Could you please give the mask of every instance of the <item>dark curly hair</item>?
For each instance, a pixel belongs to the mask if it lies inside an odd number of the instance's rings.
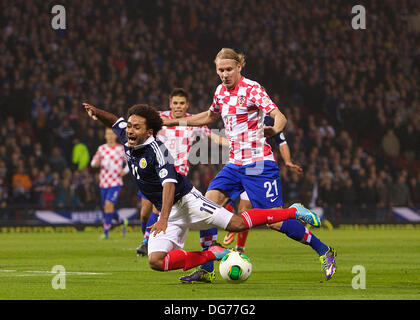
[[[131,106],[128,110],[127,115],[127,119],[132,115],[137,115],[142,117],[146,119],[146,125],[147,129],[153,129],[153,136],[156,137],[156,135],[161,129],[163,125],[163,122],[157,110],[150,106],[145,104],[138,104]]]

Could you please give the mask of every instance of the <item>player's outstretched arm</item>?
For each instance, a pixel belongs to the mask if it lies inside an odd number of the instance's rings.
[[[200,126],[207,125],[213,123],[218,119],[220,115],[209,110],[194,115],[189,117],[179,118],[174,119],[162,118],[163,120],[163,125],[166,126]]]
[[[283,159],[287,168],[298,174],[302,174],[303,170],[299,165],[295,164],[291,161],[290,150],[286,142],[285,144],[280,145],[279,148],[281,156]]]
[[[94,107],[94,106],[87,103],[82,103],[83,106],[91,118],[96,121],[97,120],[101,121],[106,127],[111,128],[114,123],[118,120],[118,117],[104,110]]]

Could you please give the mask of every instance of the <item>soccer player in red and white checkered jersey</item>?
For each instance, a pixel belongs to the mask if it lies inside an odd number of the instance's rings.
[[[165,145],[173,156],[175,169],[180,173],[186,176],[189,171],[189,152],[197,137],[201,139],[206,139],[211,136],[211,131],[207,126],[195,127],[184,127],[176,126],[170,127],[164,126],[159,132],[157,136]],[[181,96],[175,96],[171,99],[171,103],[174,107],[184,102]],[[170,119],[174,118],[174,112],[171,110],[160,112],[161,117]],[[192,116],[188,113],[184,113],[183,117],[187,117]]]
[[[106,143],[98,147],[97,151],[93,157],[91,163],[91,167],[100,167],[99,180],[99,184],[104,215],[104,232],[101,239],[107,239],[109,236],[109,231],[111,228],[113,219],[119,221],[123,226],[123,236],[125,234],[128,221],[120,218],[115,208],[123,183],[122,177],[127,173],[129,169],[126,162],[124,147],[116,142],[117,138],[112,129],[108,128],[105,131],[105,137]]]
[[[285,164],[288,169],[298,175],[302,175],[303,169],[299,165],[292,162],[291,158],[290,149],[288,145],[287,141],[283,132],[279,132],[281,133],[267,139],[273,149],[277,145],[280,152],[281,157]],[[242,252],[245,252],[245,246],[249,230],[244,230],[238,234],[235,250]],[[245,191],[240,196],[240,200],[238,206],[238,212],[244,212],[252,208],[252,205]],[[225,237],[223,241],[223,245],[228,245],[232,243],[237,233],[229,232]],[[266,125],[272,125],[273,118],[266,116],[264,120]]]
[[[235,201],[245,190],[251,203],[254,208],[281,208],[283,204],[281,189],[280,173],[270,146],[267,142],[265,137],[271,137],[283,130],[286,124],[287,120],[270,98],[262,86],[258,83],[242,76],[241,72],[245,64],[245,56],[229,48],[222,48],[215,58],[216,71],[222,82],[217,88],[214,95],[213,102],[208,110],[186,118],[178,119],[164,119],[164,125],[178,125],[197,126],[208,125],[215,122],[219,117],[223,118],[227,137],[230,141],[229,161],[211,182],[205,196],[220,205],[226,204],[229,200]],[[330,271],[335,269],[335,251],[324,244],[312,234],[308,237],[304,226],[297,221],[284,223],[280,222],[270,226],[270,227],[285,234],[292,239],[303,242],[311,246],[320,256],[322,267],[328,280],[334,274]],[[264,126],[264,118],[266,114],[275,120],[273,126]]]
[[[281,131],[285,126],[287,120],[270,98],[264,89],[256,82],[242,76],[241,71],[245,64],[244,56],[231,49],[223,48],[217,55],[215,59],[216,71],[222,82],[217,88],[214,95],[212,104],[207,111],[186,118],[168,119],[163,118],[164,124],[168,126],[177,125],[198,126],[207,125],[213,123],[221,116],[224,122],[226,135],[229,140],[229,163],[222,169],[211,183],[206,195],[215,202],[223,205],[230,199],[235,200],[243,191],[247,191],[249,197],[254,206],[261,207],[274,208],[284,205],[278,193],[279,180],[279,171],[270,146],[266,141],[265,136],[271,136]],[[264,126],[264,117],[266,113],[274,119],[274,126]],[[265,193],[267,197],[260,197]]]
[[[226,139],[214,133],[206,126],[193,127],[179,126],[163,126],[157,136],[165,145],[168,149],[173,157],[175,162],[174,164],[176,171],[186,176],[189,171],[189,153],[192,146],[196,141],[199,136],[201,140],[210,138],[213,143],[220,145],[228,146],[229,144]],[[187,112],[189,105],[189,96],[187,91],[182,88],[174,88],[169,97],[169,102],[170,110],[160,112],[161,118],[174,119],[193,116]]]

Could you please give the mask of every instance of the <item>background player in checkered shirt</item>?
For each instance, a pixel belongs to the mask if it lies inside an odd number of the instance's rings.
[[[177,119],[164,119],[164,125],[177,125],[198,126],[207,125],[215,122],[221,116],[224,122],[227,137],[230,141],[229,161],[211,182],[205,196],[220,205],[225,205],[229,200],[235,201],[245,190],[251,203],[254,208],[281,208],[283,203],[279,170],[270,147],[265,137],[271,137],[283,130],[286,124],[287,120],[270,98],[260,84],[244,77],[241,73],[242,69],[245,65],[245,56],[229,48],[223,48],[217,55],[215,59],[216,70],[222,82],[216,89],[212,104],[208,110],[187,118]],[[335,250],[329,247],[323,243],[298,221],[275,223],[269,227],[274,229],[297,241],[310,245],[319,255],[323,271],[327,279],[331,278],[336,271]],[[264,115],[268,115],[274,119],[274,124],[270,126],[264,126]]]
[[[97,151],[91,161],[91,166],[96,168],[100,166],[99,181],[99,185],[101,193],[101,202],[103,207],[104,217],[104,232],[100,239],[107,239],[112,225],[112,219],[117,221],[123,226],[123,235],[125,235],[128,223],[128,219],[122,219],[121,220],[115,207],[123,184],[123,176],[128,173],[129,169],[126,164],[126,159],[124,149],[124,147],[116,142],[117,137],[114,133],[111,128],[106,128],[105,133],[105,137],[106,143],[98,147]]]
[[[196,141],[198,136],[201,140],[210,138],[213,143],[221,145],[228,146],[228,141],[219,135],[212,133],[210,129],[206,126],[194,127],[179,127],[181,126],[168,127],[164,126],[157,135],[158,139],[164,143],[173,157],[175,170],[186,177],[189,171],[189,155],[191,147]],[[150,231],[149,227],[153,225],[158,220],[159,214],[156,208],[143,196],[139,194],[142,198],[141,203],[141,212],[140,212],[142,228],[144,239],[136,250],[138,255],[144,256],[147,255],[147,247]],[[182,88],[175,88],[171,93],[169,97],[169,104],[170,110],[160,112],[161,117],[169,119],[187,117],[192,116],[187,112],[189,105],[189,96],[187,91]],[[209,261],[186,277],[181,277],[180,281],[190,281],[211,282],[215,276],[213,261]],[[213,228],[206,230],[200,230],[200,243],[204,252],[217,241],[217,228]]]

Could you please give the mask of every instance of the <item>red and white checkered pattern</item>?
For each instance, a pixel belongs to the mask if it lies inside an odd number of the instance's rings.
[[[120,173],[123,169],[124,164],[126,161],[126,159],[123,145],[117,144],[111,147],[106,144],[102,144],[104,145],[99,146],[97,151],[93,158],[92,157],[91,165],[100,164],[100,188],[106,188],[123,185],[123,180]]]
[[[216,243],[217,241],[217,234],[213,235],[211,235],[203,237],[200,237],[200,243],[203,248],[207,247],[207,248]]]
[[[211,133],[209,128],[206,126],[196,127],[178,126],[168,127],[164,125],[157,135],[157,138],[165,144],[174,159],[174,164],[176,171],[184,175],[187,175],[189,170],[189,162],[188,158],[191,147],[196,140],[196,136],[207,140]],[[162,117],[172,119],[173,117],[171,111],[162,111],[160,113]],[[191,114],[186,113],[185,117],[191,116]]]
[[[214,95],[213,102],[210,107],[210,111],[220,113],[225,125],[225,132],[227,137],[230,141],[230,148],[229,162],[238,165],[245,165],[264,160],[275,160],[270,146],[266,141],[263,130],[265,113],[268,114],[272,111],[277,108],[263,88],[256,82],[243,77],[233,90],[228,90],[222,83],[218,86]]]
[[[312,235],[312,234],[305,226],[305,233],[303,239],[301,241],[302,243],[307,244],[309,245],[311,241]]]

